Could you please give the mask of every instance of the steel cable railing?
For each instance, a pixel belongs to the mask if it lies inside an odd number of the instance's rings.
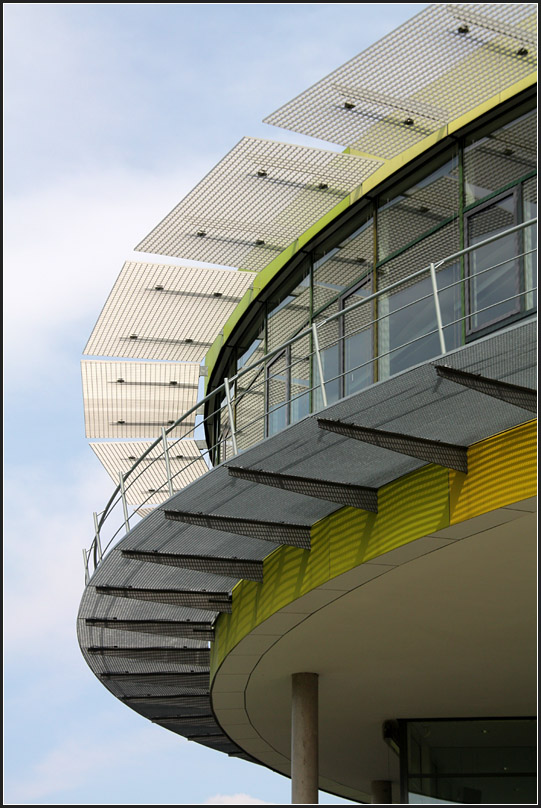
[[[460,327],[465,331],[471,318],[537,292],[533,286],[443,322],[440,302],[444,294],[456,289],[458,294],[451,304],[464,310],[464,299],[471,295],[472,285],[489,273],[515,261],[521,262],[537,253],[537,248],[526,250],[473,273],[463,272],[459,279],[438,287],[437,278],[438,272],[460,262],[471,253],[510,235],[534,226],[538,220],[534,218],[452,254],[405,277],[308,326],[255,361],[240,368],[236,374],[226,379],[174,422],[145,450],[126,473],[120,474],[119,482],[102,512],[94,514],[94,537],[89,550],[83,550],[86,584],[90,578],[89,562],[92,558],[94,570],[122,532],[130,531],[130,522],[145,505],[152,508],[157,494],[168,498],[175,493],[173,481],[202,458],[209,468],[240,453],[258,440],[280,430],[270,428],[270,416],[283,409],[283,428],[299,418],[292,415],[292,404],[299,402],[300,418],[358,390],[348,391],[345,381],[348,374],[354,374],[371,365],[379,368],[380,379],[394,374],[381,366],[384,359],[417,343],[438,336],[440,352],[423,357],[422,362],[446,353],[445,332]],[[430,300],[434,303],[434,318],[430,322],[430,328],[397,345],[385,347],[364,361],[344,368],[344,359],[337,361],[338,372],[333,375],[325,374],[325,367],[333,349],[338,356],[346,341],[367,331],[372,335],[376,329],[390,331],[390,318]],[[215,442],[175,473],[171,472],[170,455],[176,445],[189,436],[196,440],[206,423],[215,427]],[[129,514],[128,499],[137,484],[156,462],[165,463],[164,485],[150,491],[148,497],[134,506],[135,513]],[[387,312],[377,313],[378,306],[391,300],[392,294],[422,279],[431,279],[431,291]],[[347,320],[354,311],[372,305],[372,317],[358,328],[346,329]],[[123,509],[120,524],[102,548],[102,535],[104,527],[117,507]],[[337,321],[339,337],[321,344],[322,328]],[[308,349],[300,356],[293,356],[292,347],[304,340],[308,341]],[[272,405],[271,386],[282,385],[283,396]],[[254,416],[247,411],[253,398],[263,403]],[[250,428],[258,425],[257,438],[246,444],[245,438]],[[238,381],[256,370],[256,376],[245,388]],[[273,374],[271,366],[282,355],[285,361],[278,372]],[[182,436],[169,441],[168,435],[180,427],[184,427]],[[294,380],[292,370],[297,365],[305,373]],[[198,417],[206,407],[209,413],[198,422]],[[295,384],[302,392],[292,393]],[[207,435],[213,435],[213,430],[208,428]],[[188,427],[191,415],[194,423]]]

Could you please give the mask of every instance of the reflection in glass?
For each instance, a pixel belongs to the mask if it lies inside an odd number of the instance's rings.
[[[515,256],[519,253],[517,233],[503,237],[470,253],[468,261],[468,273],[470,280],[468,287],[468,306],[470,314],[468,325],[470,331],[477,330],[505,318],[518,311],[520,307],[520,299],[516,296],[519,292],[519,261]],[[483,241],[511,227],[516,223],[515,210],[515,195],[511,194],[478,212],[471,215],[468,219],[468,245],[471,246]]]

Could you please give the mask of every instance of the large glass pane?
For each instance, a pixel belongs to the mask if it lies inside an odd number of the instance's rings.
[[[310,278],[308,273],[287,296],[278,302],[269,301],[267,319],[267,343],[268,351],[276,349],[309,323],[310,311]]]
[[[407,185],[401,190],[396,189],[381,198],[377,216],[378,261],[382,261],[396,251],[419,238],[452,216],[457,216],[459,209],[459,174],[457,152],[443,166],[412,185]]]
[[[291,365],[290,373],[291,383],[291,393],[290,422],[292,423],[302,418],[310,412],[310,353],[311,337],[307,336],[299,340],[290,347]]]
[[[436,317],[429,272],[429,263],[435,263],[460,249],[460,235],[458,220],[455,220],[378,268],[378,287],[383,289],[404,280],[402,285],[379,298],[377,307],[378,325],[378,363],[380,380],[440,353],[438,334],[426,337],[429,332],[436,329]],[[437,276],[438,289],[443,289],[440,300],[445,337],[447,350],[461,345],[461,322],[453,326],[449,324],[461,317],[462,284],[447,289],[443,288],[460,279],[459,265],[439,269]],[[427,272],[418,278],[407,280],[411,275],[423,269]],[[406,346],[404,344],[423,336],[427,338]]]
[[[372,339],[372,333],[373,307],[372,303],[367,303],[344,315],[343,331],[344,373],[344,396],[357,392],[373,382]],[[346,308],[371,295],[372,291],[371,279],[367,279],[364,285],[342,300],[342,308]]]
[[[431,280],[428,276],[389,295],[388,302],[388,339],[389,345],[388,368],[391,375],[413,366],[441,354],[440,338],[437,329],[437,318]],[[444,330],[446,352],[459,345],[460,323],[453,322],[460,319],[460,284],[453,286],[459,279],[460,265],[456,263],[439,271],[437,277],[438,287],[448,287],[439,296],[443,324],[450,323]]]
[[[325,384],[325,389],[328,405],[340,399],[341,382],[340,375],[341,371],[340,352],[340,328],[339,319],[335,319],[318,327],[318,335],[320,350],[320,354]],[[321,392],[318,366],[315,355],[313,361],[313,371],[316,389],[314,393],[315,408],[320,409],[323,404]],[[338,303],[336,302],[324,312],[328,317],[338,311]]]
[[[468,327],[469,331],[478,330],[513,314],[520,309],[519,286],[518,235],[514,233],[503,237],[470,253],[468,259]],[[469,216],[467,220],[467,234],[469,247],[483,241],[513,226],[516,222],[516,194],[511,194]]]
[[[343,292],[353,286],[356,281],[370,273],[373,267],[374,239],[373,221],[371,217],[351,234],[323,256],[314,262],[313,269],[313,311],[317,312],[332,302]]]
[[[237,380],[237,393],[235,405],[236,440],[239,449],[245,449],[264,438],[265,422],[264,408],[265,394],[265,369],[263,363],[253,369],[246,372]],[[238,348],[242,352],[237,360],[237,371],[249,366],[264,356],[264,341],[262,330],[250,343],[247,348]]]
[[[272,435],[284,429],[288,422],[288,371],[286,354],[284,353],[267,366],[267,434]]]
[[[409,802],[433,802],[448,801],[461,804],[514,804],[535,803],[536,779],[536,721],[532,719],[480,719],[474,720],[408,721],[407,734],[408,757],[407,761]],[[418,795],[422,795],[425,799],[417,800]]]
[[[465,148],[464,155],[465,201],[466,205],[471,204],[499,191],[511,183],[516,182],[536,168],[537,142],[537,120],[536,111],[534,110],[503,126],[482,136],[474,136]]]
[[[525,291],[525,306],[526,310],[537,309],[537,229],[536,225],[532,225],[524,230],[524,237],[523,241],[525,254],[524,259]],[[524,183],[522,187],[523,207],[523,222],[537,217],[537,178],[532,178]]]

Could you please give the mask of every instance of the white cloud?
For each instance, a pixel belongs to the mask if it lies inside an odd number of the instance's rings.
[[[129,736],[124,736],[105,734],[98,740],[95,736],[85,739],[76,736],[68,738],[45,754],[35,765],[28,770],[25,782],[14,785],[9,796],[11,801],[16,804],[36,802],[43,798],[79,787],[99,774],[100,778],[106,778],[113,769],[120,770],[123,766],[151,765],[153,757],[171,751],[171,743],[166,733],[154,732],[145,727],[139,731],[131,732]]]
[[[231,795],[226,795],[218,794],[208,799],[202,804],[207,805],[230,805],[253,804],[276,804],[267,802],[243,793],[238,793]]]

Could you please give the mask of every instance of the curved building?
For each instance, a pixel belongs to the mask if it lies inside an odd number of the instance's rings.
[[[434,4],[267,118],[268,123],[336,144],[328,150],[248,137],[243,139],[136,248],[165,258],[163,263],[125,263],[87,346],[83,370],[86,427],[94,450],[118,485],[105,509],[95,516],[95,535],[85,557],[86,584],[78,619],[80,649],[94,673],[113,694],[141,715],[197,742],[292,777],[294,803],[317,803],[317,788],[360,802],[536,803],[536,794],[536,243],[536,7],[532,4]],[[168,265],[166,256],[220,265],[204,269]]]

